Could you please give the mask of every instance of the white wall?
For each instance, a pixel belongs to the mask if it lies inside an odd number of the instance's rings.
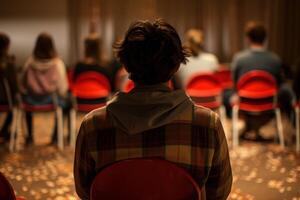
[[[11,41],[11,47],[10,52],[16,56],[17,64],[21,66],[32,53],[36,38],[39,33],[44,31],[49,33],[53,36],[56,46],[57,51],[64,61],[68,64],[70,63],[70,38],[68,14],[68,0],[9,0],[1,2],[0,11],[0,31],[9,34]]]

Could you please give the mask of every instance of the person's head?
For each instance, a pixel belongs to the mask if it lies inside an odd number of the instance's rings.
[[[36,41],[33,53],[34,58],[41,59],[49,59],[53,58],[57,56],[57,54],[54,43],[52,38],[49,34],[45,33],[40,33]]]
[[[253,21],[249,21],[251,22],[248,22],[245,28],[245,33],[246,37],[248,40],[250,44],[252,44],[263,45],[267,36],[266,30],[264,26],[261,23]]]
[[[203,32],[201,30],[197,29],[189,29],[186,33],[186,44],[189,49],[191,52],[193,56],[197,56],[203,49],[203,45],[204,39]]]
[[[124,66],[126,70],[130,73],[130,77],[134,82],[146,85],[152,85],[167,82],[179,68],[180,64],[186,62],[187,52],[182,46],[180,38],[176,31],[171,25],[160,19],[153,22],[147,21],[137,21],[130,26],[123,40],[115,44],[114,47],[117,57]]]
[[[84,43],[84,52],[85,58],[92,59],[96,61],[99,61],[100,59],[100,38],[96,35],[92,34],[85,38]]]
[[[4,33],[0,32],[0,58],[7,56],[10,43],[10,40],[8,36]]]

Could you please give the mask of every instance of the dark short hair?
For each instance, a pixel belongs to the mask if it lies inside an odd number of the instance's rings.
[[[0,32],[0,57],[6,56],[7,52],[10,42],[10,40],[7,34]]]
[[[185,48],[182,46],[180,38],[177,32],[171,25],[160,19],[153,22],[147,21],[138,21],[131,24],[123,40],[114,44],[114,48],[116,55],[119,60],[130,74],[130,78],[135,82],[147,85],[151,85],[166,82],[170,79],[180,66],[180,63],[186,63],[186,58],[188,54]]]
[[[33,53],[33,55],[35,58],[42,59],[49,59],[53,58],[57,56],[57,54],[52,37],[47,33],[40,33],[36,41],[35,46]]]
[[[100,37],[97,35],[92,34],[88,36],[87,36],[84,41],[84,53],[85,57],[89,57],[93,58],[97,61],[99,61],[100,57]]]
[[[265,40],[267,36],[266,30],[264,26],[261,23],[253,21],[249,21],[251,22],[248,22],[245,29],[245,33],[246,35],[250,40],[252,42],[260,44],[264,43]]]
[[[85,57],[89,57],[93,58],[98,61],[99,61],[100,57],[100,38],[96,35],[89,35],[89,36],[85,38],[84,43],[84,51]]]

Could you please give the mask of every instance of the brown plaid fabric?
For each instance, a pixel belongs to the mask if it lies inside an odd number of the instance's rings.
[[[105,107],[96,110],[87,115],[82,123],[77,139],[75,156],[74,171],[76,190],[79,196],[83,199],[89,199],[89,193],[92,182],[97,173],[106,166],[123,159],[143,157],[159,157],[176,163],[187,170],[199,185],[201,189],[203,199],[211,199],[215,200],[222,199],[226,199],[231,190],[232,180],[232,174],[227,144],[222,125],[217,114],[210,110],[202,107],[193,106],[180,115],[176,120],[164,126],[139,133],[130,135],[114,127]]]

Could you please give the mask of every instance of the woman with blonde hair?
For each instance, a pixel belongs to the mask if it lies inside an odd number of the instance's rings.
[[[184,88],[186,85],[188,80],[195,74],[200,73],[215,72],[218,68],[218,60],[216,56],[210,53],[205,52],[204,49],[204,36],[202,31],[198,29],[191,29],[186,32],[186,45],[190,51],[191,55],[188,59],[187,63],[181,65],[177,73],[176,74],[176,81],[179,86]]]

